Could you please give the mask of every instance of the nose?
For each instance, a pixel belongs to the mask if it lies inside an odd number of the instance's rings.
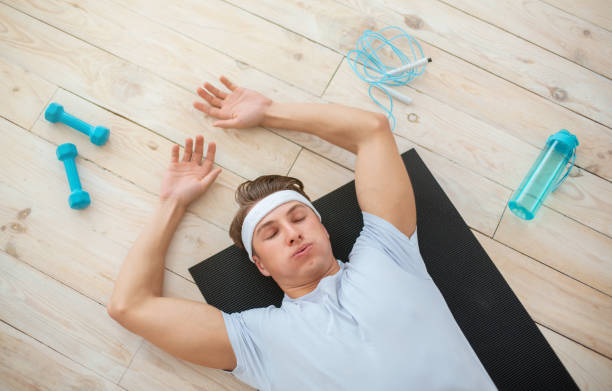
[[[292,224],[288,224],[286,229],[287,237],[286,235],[287,244],[290,245],[292,244],[299,239],[303,239],[302,233],[301,232],[296,226]]]

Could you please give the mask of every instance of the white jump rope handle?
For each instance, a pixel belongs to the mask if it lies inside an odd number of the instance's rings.
[[[391,96],[401,101],[406,104],[410,104],[412,101],[412,99],[411,98],[392,89],[387,87],[386,90]]]
[[[431,58],[423,58],[413,62],[387,72],[388,75],[392,75],[409,70],[428,63],[432,61]],[[390,88],[385,88],[390,95],[406,104],[410,104],[412,102],[411,98],[394,90]]]
[[[409,70],[410,70],[419,66],[427,64],[427,63],[432,61],[431,58],[422,58],[414,62],[407,64],[404,65],[398,68],[396,68],[386,73],[389,75],[392,75]]]

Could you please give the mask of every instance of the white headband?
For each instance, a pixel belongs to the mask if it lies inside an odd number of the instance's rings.
[[[253,232],[258,223],[270,212],[278,206],[291,201],[298,201],[310,207],[321,220],[321,216],[311,203],[302,195],[296,191],[292,190],[282,190],[273,193],[265,197],[256,203],[248,213],[244,220],[241,231],[242,241],[251,261],[254,262],[252,255],[252,244]]]

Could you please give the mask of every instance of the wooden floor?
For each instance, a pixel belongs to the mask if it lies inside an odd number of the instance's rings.
[[[197,86],[225,74],[236,83],[285,102],[336,102],[379,112],[368,96],[367,85],[357,78],[344,57],[363,32],[397,24],[415,37],[433,61],[419,78],[398,90],[415,99],[411,106],[395,101],[396,139],[401,152],[415,147],[582,390],[612,390],[612,11],[607,0],[572,1],[568,0],[523,1],[435,0],[183,0],[0,0],[0,225],[0,389],[157,390],[250,390],[230,374],[178,360],[116,324],[105,309],[122,261],[154,207],[171,146],[199,133],[217,143],[217,164],[225,169],[206,195],[193,205],[175,236],[168,255],[164,294],[203,301],[187,268],[231,244],[227,229],[236,210],[233,194],[240,182],[265,174],[291,175],[302,179],[310,196],[316,199],[354,178],[355,156],[316,137],[280,129],[221,130],[191,106]],[[549,136],[564,127],[578,136],[577,168],[531,222],[520,221],[505,206]],[[69,141],[78,145],[78,175],[93,201],[87,210],[75,211],[67,207],[68,187],[63,167],[55,155],[56,146]],[[74,130],[47,122],[41,113],[54,100],[82,119],[112,129],[109,143],[98,148]]]

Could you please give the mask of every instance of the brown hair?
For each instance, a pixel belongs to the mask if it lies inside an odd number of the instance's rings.
[[[243,223],[246,216],[252,207],[260,200],[272,193],[283,190],[293,190],[298,192],[312,202],[304,191],[304,185],[299,179],[291,177],[278,175],[265,175],[259,177],[252,181],[246,181],[239,185],[235,194],[235,199],[239,206],[239,208],[230,226],[229,235],[237,247],[246,251],[242,242],[241,232]]]

